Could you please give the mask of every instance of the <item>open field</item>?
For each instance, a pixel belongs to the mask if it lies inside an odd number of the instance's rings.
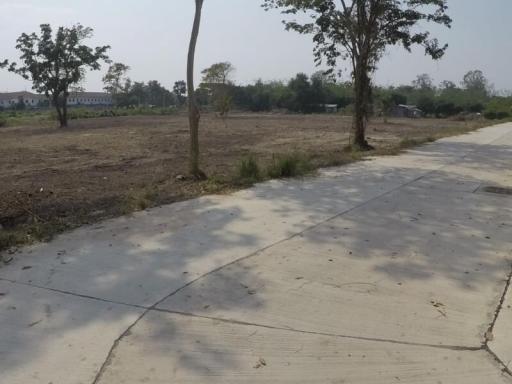
[[[211,177],[208,181],[177,180],[177,175],[185,175],[187,170],[188,138],[187,116],[183,115],[167,116],[136,116],[74,120],[68,130],[58,130],[49,122],[0,129],[0,223],[3,229],[0,239],[0,249],[10,246],[47,238],[53,234],[69,228],[149,207],[181,200],[207,193],[220,192],[236,188],[236,167],[240,160],[250,154],[264,167],[275,154],[299,152],[315,167],[341,164],[360,159],[363,155],[344,151],[349,139],[351,118],[333,115],[235,114],[224,122],[212,115],[203,115],[201,131],[202,161],[204,171]],[[370,123],[368,132],[370,143],[378,149],[370,154],[394,154],[404,147],[449,135],[462,133],[486,125],[486,121],[465,122],[428,119],[392,119],[386,124],[380,118]]]

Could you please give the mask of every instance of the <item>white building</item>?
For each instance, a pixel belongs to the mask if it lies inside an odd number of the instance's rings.
[[[28,108],[37,108],[47,104],[47,98],[43,95],[22,91],[23,92],[0,93],[0,107],[7,109],[18,107],[21,102]],[[68,106],[112,106],[113,104],[111,95],[100,92],[72,92],[68,98]]]
[[[109,94],[101,92],[74,92],[69,94],[68,101],[68,106],[112,106],[112,96]]]
[[[22,91],[23,92],[0,93],[0,106],[6,109],[10,108],[14,108],[22,103],[27,107],[32,108],[36,108],[47,99],[45,96],[31,93],[30,92]]]

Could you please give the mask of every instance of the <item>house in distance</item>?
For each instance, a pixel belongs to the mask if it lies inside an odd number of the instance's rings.
[[[28,108],[33,109],[49,107],[50,103],[46,96],[25,91],[18,92],[0,93],[0,108],[7,109],[13,109]],[[92,107],[107,106],[109,107],[113,105],[112,96],[109,94],[101,92],[71,92],[68,98],[68,106],[83,106]]]

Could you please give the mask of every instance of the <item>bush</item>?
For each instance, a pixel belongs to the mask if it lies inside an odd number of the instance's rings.
[[[507,119],[511,117],[511,114],[507,112],[503,111],[488,111],[484,113],[484,117],[487,119],[492,120],[500,120]]]
[[[314,167],[313,167],[308,158],[300,154],[296,153],[280,155],[274,155],[271,164],[268,166],[267,171],[268,176],[272,178],[286,178],[300,176],[312,171]]]
[[[5,118],[1,117],[0,118],[0,128],[7,126],[7,120]]]
[[[255,182],[261,179],[261,175],[259,166],[257,162],[254,157],[250,156],[243,159],[239,162],[237,169],[237,176],[240,181],[245,182]]]
[[[122,199],[120,206],[120,212],[123,214],[129,214],[137,211],[144,210],[153,206],[154,206],[158,198],[158,192],[154,189],[146,187],[138,189],[130,189]]]
[[[436,140],[434,137],[425,137],[421,138],[405,138],[400,141],[399,146],[399,147],[404,149],[413,147],[433,142]]]

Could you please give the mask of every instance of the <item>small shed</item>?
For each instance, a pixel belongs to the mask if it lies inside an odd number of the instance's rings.
[[[424,115],[423,111],[416,106],[412,105],[398,105],[392,108],[392,116],[395,117],[416,118],[422,117]]]
[[[326,113],[337,113],[338,111],[338,105],[336,104],[324,104],[324,108]]]

